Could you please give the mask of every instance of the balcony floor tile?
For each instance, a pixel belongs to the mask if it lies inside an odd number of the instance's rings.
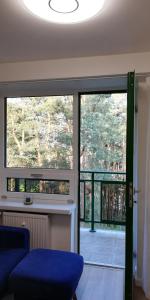
[[[80,231],[80,251],[81,255],[83,255],[85,262],[89,262],[98,264],[116,266],[120,267],[124,267],[125,265],[125,234],[123,231],[105,230],[96,230],[96,232],[89,232],[89,229],[81,228]]]

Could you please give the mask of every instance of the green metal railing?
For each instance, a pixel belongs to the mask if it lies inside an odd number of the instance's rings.
[[[120,225],[125,225],[126,219],[126,172],[94,171],[85,170],[87,171],[80,171],[80,221],[85,222],[91,223],[91,231],[94,232],[96,223]]]

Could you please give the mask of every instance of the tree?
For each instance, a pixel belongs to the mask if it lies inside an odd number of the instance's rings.
[[[115,171],[126,172],[126,127],[127,103],[126,94],[121,94],[87,94],[81,96],[81,127],[80,138],[81,142],[80,149],[80,162],[81,170],[106,171],[114,172]],[[81,182],[81,213],[82,213],[84,205],[83,201],[85,196],[86,207],[85,211],[86,219],[91,219],[91,211],[92,187],[91,182],[87,181],[85,183],[85,192]],[[95,219],[100,221],[101,199],[101,182],[95,182],[94,185]],[[112,203],[112,198],[114,202],[121,195],[120,186],[116,186],[117,190],[117,193],[114,192],[110,193],[111,185],[106,185],[107,195],[112,195],[111,199],[104,199],[107,201]],[[123,180],[123,176],[105,174],[95,175],[95,179],[100,180],[116,180],[118,179]],[[120,200],[120,210],[124,205],[125,196],[121,196]],[[81,179],[91,179],[90,174],[81,174]]]
[[[73,160],[73,151],[72,147],[73,131],[73,103],[72,96],[58,96],[56,97],[32,97],[12,99],[7,99],[7,166],[12,167],[32,167],[55,168],[72,168]]]
[[[84,169],[95,170],[95,169],[102,170],[125,171],[126,153],[126,94],[120,94],[116,95],[110,94],[103,95],[99,94],[94,94],[92,95],[83,95],[81,101],[81,131],[80,135],[81,139],[81,159],[80,157],[81,165],[81,169],[86,170]]]

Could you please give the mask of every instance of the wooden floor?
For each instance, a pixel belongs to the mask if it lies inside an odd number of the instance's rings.
[[[117,300],[123,300],[124,298],[124,272],[123,270],[99,267],[100,266],[85,265],[83,274],[80,281],[79,285],[77,289],[77,299],[80,300],[112,300],[110,299]],[[133,300],[147,300],[141,288],[137,287],[134,286],[133,295]]]
[[[134,287],[133,294],[133,300],[147,300],[147,298],[145,297],[143,292],[141,288],[137,287]]]
[[[114,269],[110,268],[106,268],[97,266],[85,265],[83,274],[80,281],[79,285],[77,289],[77,299],[80,300],[112,300],[110,299],[117,300],[123,300],[124,290],[124,270]]]
[[[125,298],[123,297],[124,291],[124,271],[118,269],[118,270],[96,266],[86,265],[78,287],[76,292],[78,300],[122,300]],[[133,300],[147,300],[145,297],[143,292],[141,288],[135,287],[134,288],[134,295]],[[1,299],[4,300],[13,300],[13,296],[8,296]]]

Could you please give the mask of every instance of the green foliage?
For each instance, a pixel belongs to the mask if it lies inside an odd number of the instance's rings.
[[[91,95],[83,95],[81,101],[81,160],[81,169],[84,170],[88,169],[89,170],[102,170],[125,171],[126,153],[126,94],[109,94],[105,95],[97,94]]]
[[[72,168],[73,160],[72,140],[73,136],[73,100],[72,96],[60,96],[56,97],[31,97],[12,99],[7,99],[7,166],[12,167],[35,167],[68,169]]]
[[[89,170],[117,172],[126,172],[126,129],[127,103],[126,94],[121,94],[100,94],[82,95],[81,102],[81,127],[80,138],[81,142],[80,149],[80,160],[81,170]],[[85,217],[86,221],[91,220],[92,184],[86,181],[85,190],[85,195],[82,185],[81,188],[81,215],[83,215],[84,199],[85,196]],[[100,182],[94,182],[94,217],[95,221],[101,221],[101,186]],[[94,179],[99,181],[108,180],[124,180],[124,176],[120,175],[102,174],[95,174]],[[120,211],[124,204],[125,198],[118,193],[116,197],[120,197]],[[91,175],[82,173],[80,177],[84,180],[91,179]],[[115,210],[115,205],[112,203],[111,211]],[[115,197],[113,192],[113,199]],[[106,196],[105,201],[108,200]]]
[[[52,97],[39,97],[13,98],[7,99],[7,166],[12,167],[33,167],[52,168],[69,169],[73,167],[73,151],[72,147],[73,141],[73,96],[54,96]],[[126,94],[107,94],[105,95],[97,94],[91,95],[82,95],[81,100],[81,169],[118,170],[125,170],[126,134]]]

